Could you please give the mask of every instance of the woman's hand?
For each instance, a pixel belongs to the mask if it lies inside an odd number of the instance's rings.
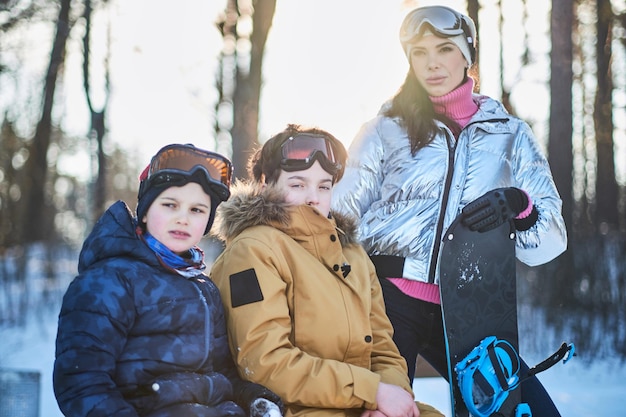
[[[411,394],[398,386],[380,382],[376,396],[378,407],[376,411],[383,413],[387,417],[419,417],[419,410]],[[368,417],[379,417],[379,415],[371,415]]]

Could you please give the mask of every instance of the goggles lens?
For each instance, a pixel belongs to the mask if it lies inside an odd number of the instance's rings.
[[[341,165],[337,162],[330,140],[324,136],[311,134],[302,133],[291,137],[284,142],[281,146],[282,157],[281,166],[286,171],[302,170],[310,167],[319,156],[324,156],[320,159],[320,164],[326,169],[330,168],[334,171],[338,170]]]
[[[463,16],[451,9],[441,6],[422,7],[409,15],[402,26],[400,36],[402,42],[407,42],[424,31],[424,25],[427,24],[438,34],[446,36],[453,36],[463,34]],[[467,35],[470,36],[469,32]]]
[[[187,180],[198,169],[204,171],[209,183],[213,184],[222,185],[217,190],[221,198],[228,197],[232,174],[232,164],[228,159],[218,154],[193,147],[184,145],[172,145],[161,150],[158,154],[154,156],[150,164],[147,179],[154,185],[183,182]]]

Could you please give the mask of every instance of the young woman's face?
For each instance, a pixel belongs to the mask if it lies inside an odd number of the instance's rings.
[[[465,70],[468,64],[460,50],[454,43],[445,38],[441,38],[434,35],[428,35],[422,37],[412,44],[410,55],[411,66],[418,81],[430,96],[436,97],[445,95],[459,86],[462,82],[465,76]]]
[[[158,196],[149,208],[143,220],[146,224],[147,232],[175,253],[182,254],[199,243],[202,238],[210,216],[211,208],[211,197],[207,195],[199,184],[191,182],[181,187],[169,187]]]
[[[305,204],[314,207],[323,215],[327,217],[329,215],[331,202],[333,182],[333,176],[322,168],[317,160],[311,167],[306,170],[289,172],[282,170],[276,183],[276,187],[285,192],[287,203],[291,205],[300,205]]]

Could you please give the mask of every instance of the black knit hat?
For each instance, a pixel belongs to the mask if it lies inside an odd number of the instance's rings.
[[[173,186],[183,186],[179,184],[166,184],[159,186],[152,186],[145,190],[143,194],[137,203],[136,214],[138,224],[145,230],[146,225],[143,220],[149,208],[160,194],[167,189]],[[208,222],[204,232],[205,236],[209,231],[214,221],[216,209],[221,202],[221,199],[213,192],[210,191],[206,193],[211,197],[211,209]],[[190,178],[188,182],[199,182]]]

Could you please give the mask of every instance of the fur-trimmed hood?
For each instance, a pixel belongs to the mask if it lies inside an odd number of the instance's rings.
[[[212,229],[212,235],[227,243],[229,242],[246,229],[253,226],[266,225],[282,230],[288,227],[291,220],[290,206],[285,200],[284,193],[272,186],[265,186],[255,183],[238,181],[231,188],[231,197],[225,202],[221,203],[217,210],[216,219]],[[331,210],[331,221],[335,222],[342,246],[358,243],[356,235],[357,229],[357,221],[352,217]]]

